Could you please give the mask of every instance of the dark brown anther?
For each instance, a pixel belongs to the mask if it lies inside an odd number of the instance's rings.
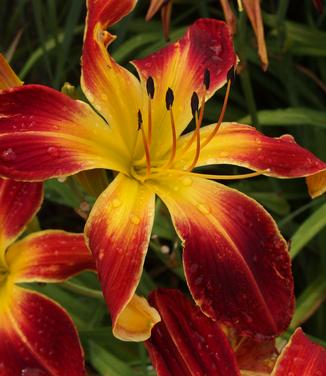
[[[167,92],[166,93],[166,106],[167,110],[170,110],[173,104],[174,100],[174,96],[173,92],[171,88],[168,88]]]
[[[142,116],[142,114],[140,110],[138,112],[138,131],[141,130],[143,121]]]
[[[198,96],[196,92],[193,92],[191,99],[191,108],[193,117],[196,117],[194,116],[198,113],[199,107],[199,100]]]
[[[235,77],[235,69],[233,65],[228,72],[227,75],[227,81],[230,81],[232,85],[234,83]]]
[[[208,90],[210,86],[210,71],[207,69],[205,69],[204,74],[204,83],[206,90]]]
[[[150,75],[147,79],[146,86],[147,92],[151,99],[153,99],[155,90],[154,83],[154,81],[152,77]]]

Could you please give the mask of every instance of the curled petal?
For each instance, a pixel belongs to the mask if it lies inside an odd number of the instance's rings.
[[[13,304],[3,307],[7,297],[3,295],[3,291],[0,287],[1,302],[0,307],[0,374],[4,376],[29,375],[45,376],[50,375],[62,375],[81,376],[85,375],[83,353],[74,324],[64,309],[51,300],[37,293],[28,291],[18,287],[13,287]]]
[[[173,106],[177,135],[181,134],[192,118],[191,103],[191,97],[195,90],[201,99],[204,94],[204,78],[205,70],[210,71],[210,80],[209,87],[206,93],[206,99],[212,96],[216,90],[225,84],[228,72],[232,66],[236,65],[237,59],[233,48],[232,41],[227,25],[223,22],[211,19],[200,19],[188,28],[184,37],[175,43],[171,44],[146,58],[134,61],[142,82],[144,98],[144,103],[147,103],[146,82],[149,76],[153,78],[155,87],[155,94],[152,102],[152,121],[155,126],[153,130],[153,150],[158,155],[168,149],[171,145],[170,116],[165,107],[165,96],[169,87],[174,91],[174,102]],[[146,109],[144,118],[147,119]]]
[[[95,265],[92,256],[85,243],[83,234],[75,234],[57,230],[48,230],[31,234],[22,240],[17,242],[10,246],[7,252],[6,257],[8,265],[12,278],[17,282],[60,282],[84,270],[95,270]]]
[[[177,290],[167,289],[160,289],[151,294],[150,299],[150,303],[159,311],[162,321],[155,326],[150,339],[146,341],[145,345],[149,352],[153,365],[157,372],[158,376],[189,375],[196,375],[235,376],[240,374],[236,361],[235,356],[225,335],[216,322],[214,322],[200,311],[198,307],[193,306],[190,302],[182,293]]]
[[[317,197],[322,194],[326,191],[326,171],[323,171],[316,174],[306,177],[306,183],[308,187],[308,191],[311,197],[313,198]]]
[[[197,166],[213,164],[229,164],[241,166],[254,170],[263,171],[265,175],[281,178],[291,178],[309,176],[317,173],[326,169],[326,164],[320,160],[309,151],[297,144],[291,135],[286,135],[276,138],[268,137],[259,132],[253,127],[235,123],[223,123],[216,135],[207,145],[202,148]],[[201,129],[201,139],[203,143],[213,129],[214,125],[210,125]],[[181,149],[187,142],[192,133],[190,133],[180,139],[178,147]],[[191,147],[183,158],[191,160],[195,152],[194,147]]]
[[[114,60],[107,52],[107,46],[116,38],[105,30],[110,27],[132,11],[136,3],[136,0],[88,0],[87,3],[88,8],[82,56],[82,75],[81,82],[82,88],[87,98],[94,106],[105,118],[116,133],[121,136],[131,153],[136,135],[137,131],[137,113],[141,105],[139,102],[140,96],[140,85],[136,77],[118,64]]]
[[[23,230],[26,225],[39,209],[43,198],[42,183],[33,183],[19,182],[9,179],[4,179],[0,178],[0,247],[0,253],[4,252],[8,245],[14,241]]]
[[[154,213],[154,195],[147,187],[124,175],[120,174],[100,196],[96,202],[85,227],[85,231],[89,246],[95,258],[102,289],[112,317],[114,335],[122,339],[138,341],[149,338],[151,328],[159,319],[157,312],[149,306],[147,302],[134,296],[142,271],[145,256],[147,251]]]
[[[85,103],[72,99],[61,93],[44,86],[34,85],[27,85],[20,87],[0,92],[0,175],[14,179],[35,181],[60,176],[72,174],[79,171],[98,167],[109,168],[121,171],[126,169],[126,155],[119,142],[115,139],[109,126]]]
[[[292,336],[288,344],[286,345],[281,354],[272,373],[272,376],[321,376],[325,374],[326,366],[326,351],[323,347],[312,342],[305,336],[301,328],[298,328]]]
[[[170,176],[152,187],[167,205],[178,233],[185,245],[183,259],[187,282],[194,299],[204,312],[212,318],[231,325],[241,332],[260,340],[272,338],[286,329],[292,316],[294,303],[293,288],[290,260],[286,243],[279,232],[273,219],[258,203],[237,191],[207,180],[198,178]]]
[[[19,79],[6,60],[2,54],[0,54],[0,90],[1,90],[22,85],[23,84],[21,80]]]

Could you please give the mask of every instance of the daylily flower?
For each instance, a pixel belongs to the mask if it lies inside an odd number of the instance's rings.
[[[27,223],[37,213],[42,201],[42,184],[0,179],[0,374],[5,376],[24,375],[73,375],[80,376],[85,375],[83,353],[75,326],[65,310],[52,300],[38,293],[19,286],[20,283],[41,282],[61,282],[85,269],[94,269],[92,257],[84,242],[83,235],[50,230],[37,232],[15,242]]]
[[[0,93],[0,175],[20,180],[37,181],[97,168],[111,169],[118,172],[114,180],[98,198],[86,223],[85,234],[94,257],[105,298],[111,313],[114,334],[122,339],[143,340],[149,337],[151,328],[159,319],[157,311],[135,293],[140,278],[153,224],[155,194],[159,196],[170,211],[174,225],[184,245],[183,263],[188,285],[195,301],[208,316],[233,325],[241,332],[262,338],[270,338],[285,330],[289,323],[293,309],[293,284],[287,245],[271,216],[257,202],[236,191],[211,180],[231,177],[194,173],[193,168],[210,164],[230,164],[246,167],[258,172],[234,177],[238,178],[260,174],[277,177],[288,178],[313,175],[326,169],[326,164],[301,147],[288,135],[277,138],[266,137],[250,126],[233,123],[221,123],[226,104],[217,123],[200,129],[205,101],[227,82],[230,91],[230,75],[237,60],[225,22],[209,19],[200,19],[188,28],[184,37],[147,58],[134,61],[141,81],[113,60],[106,50],[115,37],[105,30],[128,14],[136,4],[136,0],[89,0],[82,59],[82,89],[96,112],[87,104],[44,86],[26,85]],[[193,116],[196,120],[196,131],[181,135]]]
[[[238,341],[234,343],[234,336],[230,336],[231,328],[224,328],[206,316],[185,297],[180,291],[172,289],[158,289],[150,295],[149,301],[160,313],[162,321],[154,327],[151,338],[144,343],[148,351],[154,368],[159,376],[170,376],[177,375],[198,376],[202,375],[215,376],[235,375],[252,376],[321,376],[325,374],[326,364],[326,350],[308,339],[299,327],[282,350],[280,356],[275,347],[274,341],[259,342],[247,337],[239,337]]]

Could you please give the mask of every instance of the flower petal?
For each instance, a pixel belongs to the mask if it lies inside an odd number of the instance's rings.
[[[83,234],[75,234],[57,230],[47,230],[34,233],[15,243],[9,247],[6,256],[9,270],[15,282],[60,282],[84,270],[95,270],[95,264],[92,256],[85,243]]]
[[[23,83],[17,76],[8,63],[2,54],[0,54],[0,90],[1,90],[22,85]]]
[[[160,313],[162,321],[155,326],[150,339],[146,341],[145,345],[150,355],[153,365],[157,372],[158,376],[179,375],[200,375],[231,376],[240,374],[236,361],[235,356],[225,335],[217,323],[213,321],[202,313],[199,308],[193,306],[190,302],[182,293],[177,290],[169,289],[160,289],[151,294],[150,298],[150,302]]]
[[[0,92],[0,175],[15,179],[30,180],[39,180],[76,173],[81,170],[90,169],[100,167],[124,171],[127,167],[126,154],[120,143],[114,136],[109,126],[85,103],[72,99],[61,93],[44,86],[34,85],[26,85],[21,87]]]
[[[82,75],[81,82],[82,88],[87,98],[98,111],[103,115],[110,125],[118,134],[119,131],[131,154],[134,144],[135,137],[137,133],[137,113],[140,107],[139,101],[141,98],[139,82],[136,77],[114,61],[107,51],[107,46],[116,38],[105,30],[110,27],[132,11],[136,3],[136,0],[87,0],[88,9],[82,57]]]
[[[271,216],[258,203],[237,191],[214,182],[198,178],[172,176],[161,180],[153,187],[168,207],[177,231],[185,246],[183,260],[188,285],[195,300],[206,314],[212,318],[233,326],[242,333],[260,339],[267,339],[277,335],[287,328],[293,312],[294,301],[293,292],[293,282],[287,246]]]
[[[191,105],[191,97],[195,90],[201,99],[204,92],[204,73],[207,68],[210,72],[210,85],[206,95],[206,99],[212,96],[217,89],[224,85],[227,79],[227,74],[231,67],[235,65],[237,61],[228,27],[224,22],[211,19],[200,19],[187,29],[185,36],[175,43],[171,44],[146,58],[133,62],[139,73],[143,87],[144,103],[147,103],[146,80],[150,76],[154,79],[155,91],[152,107],[152,123],[156,125],[153,129],[152,151],[159,155],[171,147],[171,135],[170,116],[165,107],[165,98],[166,92],[169,87],[173,90],[175,99],[173,106],[177,135],[181,134],[192,118]],[[143,119],[147,119],[147,113],[144,109]]]
[[[258,46],[258,53],[261,63],[263,70],[267,70],[269,64],[264,34],[264,26],[262,18],[261,10],[260,5],[260,0],[242,0],[243,6],[247,14],[255,34]]]
[[[0,374],[4,376],[29,375],[45,376],[50,375],[62,375],[81,376],[85,375],[83,353],[74,324],[64,309],[51,300],[40,294],[17,287],[12,287],[13,299],[12,304],[4,306],[3,291],[0,286],[0,339]]]
[[[31,183],[19,182],[8,179],[7,180],[0,178],[0,247],[0,254],[3,254],[6,249],[18,236],[23,230],[28,221],[34,216],[39,209],[43,198],[42,183]]]
[[[317,197],[322,194],[325,193],[326,189],[326,171],[323,171],[316,174],[306,177],[306,183],[308,187],[308,191],[311,197],[313,198]]]
[[[147,251],[154,213],[154,195],[147,187],[124,175],[120,174],[98,198],[87,222],[85,229],[86,237],[88,238],[89,246],[95,258],[98,272],[105,298],[112,317],[114,335],[122,339],[129,340],[143,340],[149,337],[151,328],[159,319],[156,311],[137,298],[133,297],[141,275],[145,256]],[[144,310],[148,313],[143,314]],[[135,326],[132,321],[136,322]]]
[[[310,152],[297,144],[291,135],[286,135],[276,138],[268,137],[259,132],[253,127],[235,123],[223,123],[216,135],[201,151],[197,166],[213,164],[229,164],[241,166],[256,170],[265,171],[264,175],[272,176],[282,178],[287,178],[302,177],[312,175],[326,169],[326,163],[322,162]],[[201,140],[204,141],[207,136],[211,133],[214,125],[210,125],[201,129]],[[195,153],[194,145],[184,154],[184,159],[192,160]],[[178,148],[183,148],[192,132],[180,138]]]
[[[301,328],[298,328],[292,336],[288,344],[286,345],[281,354],[272,373],[272,376],[315,376],[321,376],[325,374],[326,366],[326,351],[323,347],[312,342],[305,336]]]

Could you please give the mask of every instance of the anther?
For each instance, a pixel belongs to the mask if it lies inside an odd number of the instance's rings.
[[[173,92],[171,88],[168,88],[167,92],[166,93],[166,106],[167,110],[170,110],[173,104],[174,100],[174,96]]]
[[[228,72],[227,75],[227,81],[230,81],[232,85],[234,83],[236,75],[235,77],[235,69],[233,65]]]
[[[147,92],[150,98],[152,99],[154,98],[154,94],[155,90],[154,81],[152,77],[150,75],[147,80],[146,85]]]
[[[198,114],[199,106],[199,100],[198,96],[196,92],[193,92],[191,99],[191,108],[193,117],[195,117],[196,114]]]
[[[138,110],[138,115],[137,113],[138,117],[138,131],[142,129],[142,122],[143,124],[142,114],[140,110]]]
[[[206,90],[208,90],[210,86],[210,71],[207,69],[205,69],[204,74],[204,83]]]

